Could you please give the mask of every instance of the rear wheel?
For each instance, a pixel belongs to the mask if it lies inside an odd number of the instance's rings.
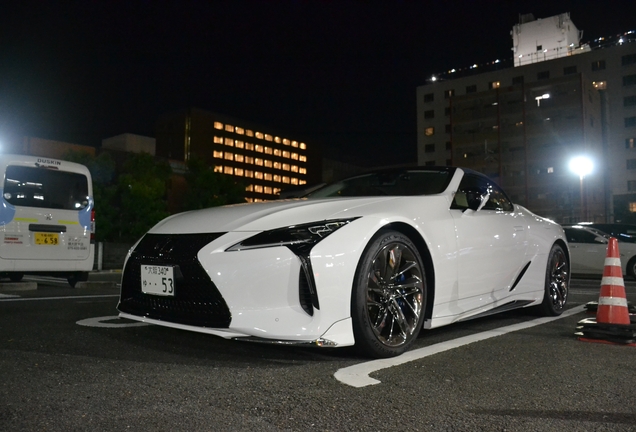
[[[88,280],[88,272],[77,272],[70,274],[67,279],[69,284],[70,284],[74,289],[78,282],[84,282]]]
[[[378,358],[392,357],[403,353],[411,346],[417,337],[422,326],[426,302],[426,284],[424,266],[416,247],[409,238],[396,231],[383,231],[373,239],[364,252],[358,267],[352,293],[352,313],[353,327],[356,345],[364,354]]]
[[[24,274],[23,273],[11,272],[13,273],[9,273],[9,279],[13,282],[20,282],[23,278]]]
[[[547,316],[558,316],[563,312],[566,304],[569,290],[570,276],[570,268],[568,259],[562,247],[555,244],[552,248],[548,257],[545,279],[545,289],[544,298],[540,308],[543,314]]]

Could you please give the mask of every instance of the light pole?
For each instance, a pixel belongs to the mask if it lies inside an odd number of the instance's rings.
[[[580,195],[581,205],[580,209],[581,217],[581,221],[587,221],[587,203],[586,194],[584,194],[584,180],[585,176],[591,173],[593,169],[593,165],[592,161],[587,157],[583,156],[579,156],[572,159],[569,164],[570,170],[579,176],[580,180]]]

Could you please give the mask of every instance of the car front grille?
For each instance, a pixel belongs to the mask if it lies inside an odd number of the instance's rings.
[[[201,265],[197,258],[199,250],[225,233],[205,233],[203,234],[147,234],[136,247],[127,262],[123,272],[120,300],[118,310],[125,313],[169,322],[202,327],[228,328],[231,321],[231,316],[228,306],[217,288]],[[141,264],[170,266],[174,266],[175,293],[174,297],[145,294],[141,291]]]

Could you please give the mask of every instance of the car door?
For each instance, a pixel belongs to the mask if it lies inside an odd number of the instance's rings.
[[[607,246],[607,240],[585,229],[577,228],[564,228],[566,234],[571,256],[571,273],[594,274],[602,274]]]
[[[526,222],[522,213],[516,212],[514,206],[500,188],[485,176],[470,173],[466,173],[459,185],[451,209],[455,224],[458,253],[458,291],[460,299],[467,310],[486,305],[509,294],[511,286],[526,264]],[[479,205],[482,195],[486,202]]]

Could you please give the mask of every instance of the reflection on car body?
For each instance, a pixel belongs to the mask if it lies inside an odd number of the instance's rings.
[[[500,187],[479,172],[453,167],[416,167],[367,173],[328,185],[303,198],[220,207],[173,215],[153,227],[132,249],[125,262],[119,308],[122,317],[230,338],[333,347],[356,345],[363,353],[375,357],[395,356],[410,348],[422,328],[432,328],[509,309],[536,306],[547,315],[560,315],[567,301],[569,278],[569,253],[562,227],[512,203]],[[158,272],[169,280],[144,275],[141,269],[150,266],[166,267]]]

